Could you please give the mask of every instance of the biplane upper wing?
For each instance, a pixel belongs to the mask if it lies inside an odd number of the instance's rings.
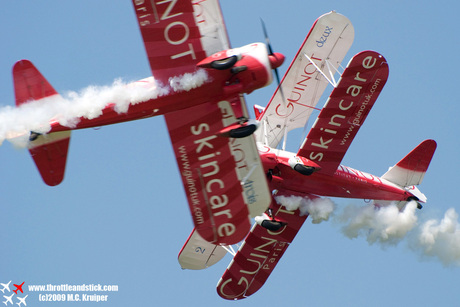
[[[217,285],[217,289],[218,295],[225,299],[232,300],[244,299],[258,291],[264,284],[278,263],[288,247],[292,242],[308,216],[301,213],[299,209],[294,211],[290,211],[273,201],[270,207],[276,219],[285,223],[283,227],[278,230],[270,230],[255,223],[248,235],[224,273]],[[315,196],[308,196],[312,200],[316,198]]]
[[[262,125],[256,132],[256,140],[268,146],[275,148],[290,130],[297,128],[304,127],[309,117],[319,100],[329,81],[318,70],[324,71],[326,76],[331,79],[354,40],[354,29],[348,18],[335,12],[330,12],[317,19],[287,71],[271,100],[259,119]]]
[[[139,0],[132,0],[150,65],[155,80],[164,85],[169,84],[169,78],[196,71],[196,64],[206,57],[219,51],[229,49],[229,42],[223,18],[218,0],[197,1],[185,0],[153,0],[149,1]]]
[[[342,75],[337,86],[333,91],[298,152],[298,155],[316,162],[321,168],[321,172],[332,175],[336,171],[351,143],[375,102],[387,80],[389,72],[388,64],[383,56],[373,51],[365,51],[355,55],[350,61]]]

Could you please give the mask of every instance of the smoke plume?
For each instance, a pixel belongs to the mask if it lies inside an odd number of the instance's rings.
[[[277,196],[275,198],[277,202],[284,206],[287,210],[292,211],[299,209],[301,216],[308,214],[312,221],[312,223],[318,224],[329,219],[329,217],[335,208],[335,204],[331,200],[327,198],[319,198],[311,200],[311,199],[298,196]]]
[[[162,86],[156,83],[153,77],[129,84],[116,79],[111,86],[90,86],[79,92],[69,92],[64,95],[55,95],[36,101],[31,101],[18,107],[6,107],[0,108],[0,145],[6,138],[18,147],[27,147],[30,131],[44,134],[50,131],[51,127],[50,122],[57,122],[65,127],[74,128],[78,123],[80,118],[93,119],[101,116],[104,108],[111,104],[117,113],[126,113],[130,105],[134,105],[152,99],[156,99],[174,92],[189,91],[202,85],[208,81],[208,75],[203,69],[198,71],[171,78],[169,86]]]
[[[384,245],[399,243],[416,225],[418,217],[414,214],[417,207],[417,202],[413,201],[408,203],[403,211],[400,211],[398,207],[394,204],[378,208],[376,208],[373,204],[362,207],[358,207],[352,205],[345,207],[344,211],[334,219],[343,225],[342,232],[349,238],[356,238],[359,236],[365,237],[370,244],[377,243]]]
[[[444,216],[441,220],[431,219],[422,224],[418,234],[414,241],[410,244],[413,249],[420,252],[425,256],[438,258],[445,266],[454,265],[460,266],[460,227],[458,219],[458,215],[454,209],[450,208],[445,212]]]
[[[300,209],[301,215],[310,214],[313,224],[326,220],[331,216],[334,223],[339,225],[343,234],[350,239],[365,238],[370,245],[376,244],[385,248],[405,241],[410,248],[424,258],[439,260],[445,266],[460,266],[460,225],[458,220],[459,216],[455,209],[451,208],[446,211],[442,219],[430,219],[424,222],[419,222],[418,215],[423,215],[423,211],[417,210],[417,205],[415,201],[408,202],[402,210],[393,202],[382,206],[380,201],[378,206],[373,203],[365,206],[349,205],[339,212],[333,209],[337,207],[329,198],[313,200],[296,196],[279,196],[275,199],[288,210]]]

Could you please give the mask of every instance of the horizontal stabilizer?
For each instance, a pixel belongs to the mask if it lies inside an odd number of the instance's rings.
[[[301,215],[299,210],[293,211],[289,211],[285,208],[277,204],[273,201],[270,207],[276,220],[283,222],[283,226],[278,230],[270,230],[261,226],[256,223],[253,227],[220,280],[217,286],[217,293],[223,298],[229,300],[234,300],[243,299],[257,292],[264,284],[274,269],[289,245],[293,240],[306,219],[308,215]]]
[[[37,167],[44,182],[50,186],[55,186],[61,183],[64,177],[69,143],[70,141],[71,131],[66,131],[62,132],[57,132],[45,135],[38,136],[38,138],[29,144],[29,151]]]
[[[226,250],[222,246],[213,244],[208,242],[201,237],[195,229],[194,229],[187,240],[183,247],[178,256],[178,260],[180,264],[182,269],[199,270],[207,268],[215,264],[221,260],[226,254]]]
[[[29,101],[36,100],[59,94],[56,91],[31,62],[27,60],[22,60],[15,63],[13,67],[13,75],[16,104],[18,106]]]
[[[47,185],[55,186],[62,182],[64,176],[71,131],[58,132],[45,135],[41,135],[31,131],[29,147],[29,151],[39,171],[42,178]],[[13,75],[16,103],[17,107],[28,102],[35,101],[52,96],[59,95],[57,92],[30,61],[26,60],[21,60],[16,63],[13,68]]]
[[[436,142],[433,140],[425,140],[414,149],[394,166],[389,169],[382,177],[387,180],[403,187],[418,185],[421,183],[431,161],[437,146]]]

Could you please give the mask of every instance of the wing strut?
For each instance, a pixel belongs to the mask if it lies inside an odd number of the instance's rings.
[[[244,186],[253,173],[257,168],[260,165],[256,163],[253,163],[252,162],[251,167],[247,174],[241,181],[241,185]]]
[[[331,12],[320,17],[314,24],[295,57],[270,101],[268,105],[258,119],[264,128],[255,132],[256,141],[272,148],[285,147],[281,141],[291,130],[304,127],[327,86],[329,82],[334,85],[335,81],[332,77],[336,70],[332,67],[339,67],[353,40],[354,32],[352,24],[346,17],[335,12]]]
[[[222,245],[223,248],[229,253],[233,256],[237,255],[236,254],[236,252],[232,245]]]
[[[336,72],[338,72],[338,68],[337,70],[332,64],[331,65],[327,59],[325,62],[329,71],[330,78],[328,78],[328,77],[323,70],[319,67],[317,65],[305,52],[304,55],[308,60],[326,79],[335,89],[337,87],[337,83],[333,75]],[[332,66],[335,70],[335,72],[334,72],[332,71],[330,66]]]

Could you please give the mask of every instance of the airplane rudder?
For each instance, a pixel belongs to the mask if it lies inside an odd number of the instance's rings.
[[[383,178],[404,187],[412,186],[421,184],[425,174],[428,169],[437,147],[436,141],[429,139],[422,142],[396,164],[387,171],[382,177]]]
[[[431,139],[429,139],[422,142],[407,155],[403,159],[397,163],[397,165],[406,169],[411,169],[415,171],[426,172],[430,164],[435,151],[437,147],[437,143]]]

